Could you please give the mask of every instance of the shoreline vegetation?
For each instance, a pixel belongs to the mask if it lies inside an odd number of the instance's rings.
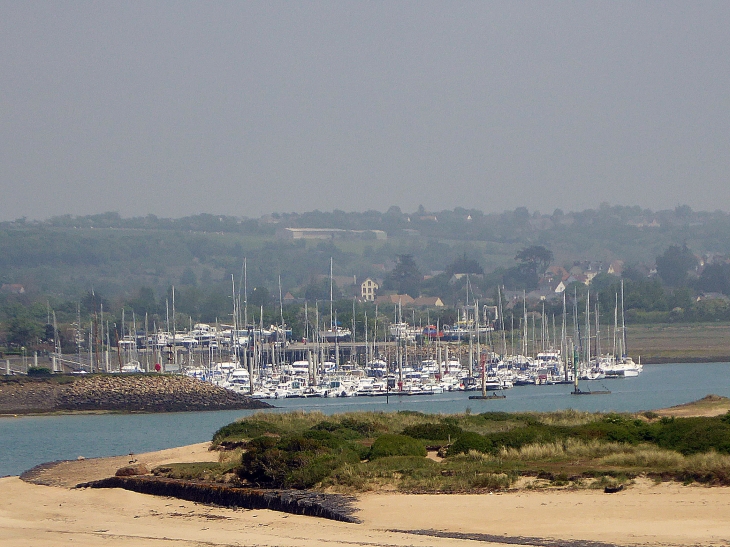
[[[188,480],[199,479],[246,487],[314,489],[343,493],[351,493],[392,489],[406,493],[459,493],[561,487],[618,491],[640,476],[655,480],[730,486],[730,399],[711,395],[699,401],[660,412],[624,413],[592,413],[570,410],[546,413],[524,412],[516,413],[492,412],[446,415],[404,411],[394,413],[356,412],[325,416],[319,412],[259,413],[222,427],[212,438],[212,448],[220,451],[219,462],[211,465],[182,464],[153,469],[156,476]]]

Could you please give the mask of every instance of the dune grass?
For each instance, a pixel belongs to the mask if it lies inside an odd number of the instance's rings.
[[[494,412],[447,415],[412,412],[357,412],[328,416],[318,412],[259,413],[218,430],[213,443],[223,449],[218,468],[202,469],[199,473],[227,478],[234,473],[242,483],[265,487],[321,488],[338,491],[395,490],[410,492],[463,492],[505,489],[514,486],[519,477],[534,477],[533,484],[556,487],[595,488],[627,483],[639,474],[662,480],[730,485],[730,415],[702,418],[660,418],[656,415],[596,414],[570,410],[552,413],[516,413]],[[437,450],[443,458],[425,459],[426,449]],[[174,470],[178,475],[195,473],[182,468]]]

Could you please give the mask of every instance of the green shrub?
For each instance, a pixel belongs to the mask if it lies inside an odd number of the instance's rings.
[[[516,417],[516,415],[501,411],[492,411],[488,412],[480,413],[478,416],[484,420],[493,421],[505,421],[514,420]]]
[[[425,423],[407,427],[403,429],[402,434],[411,437],[418,439],[435,440],[444,440],[455,439],[463,433],[463,429],[452,423]]]
[[[360,457],[358,451],[347,442],[326,431],[314,431],[310,430],[300,434],[290,435],[277,439],[270,437],[258,437],[250,441],[241,459],[241,465],[237,470],[238,476],[259,486],[278,488],[295,488],[299,489],[310,488],[323,480],[344,463],[359,463]]]
[[[373,423],[368,421],[358,420],[351,418],[342,418],[341,425],[345,428],[358,432],[361,436],[369,436],[375,433],[377,429],[376,425]]]
[[[427,453],[424,444],[414,438],[403,435],[391,434],[383,434],[378,437],[373,444],[370,451],[370,459],[373,460],[379,458],[393,456],[418,456],[425,457]]]
[[[212,441],[215,446],[226,440],[234,440],[252,439],[267,433],[277,434],[281,432],[279,428],[274,424],[265,421],[251,420],[242,420],[224,426],[215,432]]]
[[[488,437],[472,432],[465,432],[456,439],[456,440],[447,450],[447,456],[451,456],[464,453],[465,454],[472,450],[484,453],[492,452],[494,449],[494,445]]]
[[[714,450],[722,454],[730,454],[730,422],[723,417],[714,417],[712,418],[682,418],[671,420],[662,420],[653,431],[652,442],[663,448],[675,450],[685,455],[697,454]]]
[[[341,438],[350,440],[359,439],[373,435],[376,429],[375,425],[370,422],[356,420],[349,418],[344,418],[341,422],[323,421],[313,426],[311,429],[317,431],[327,431],[332,433]]]
[[[518,449],[526,445],[538,443],[550,443],[560,441],[567,437],[567,430],[561,427],[538,424],[513,429],[506,432],[494,433],[487,435],[491,442],[495,451],[501,448],[511,448]]]
[[[27,375],[36,377],[43,376],[51,376],[52,373],[50,369],[45,367],[40,367],[30,366],[27,370]]]
[[[483,473],[475,476],[470,482],[469,487],[490,490],[500,490],[509,488],[514,481],[512,477],[504,473]]]

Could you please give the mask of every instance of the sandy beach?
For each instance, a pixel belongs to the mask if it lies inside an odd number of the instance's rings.
[[[127,456],[65,462],[41,473],[38,478],[47,485],[30,484],[15,477],[0,478],[0,545],[65,546],[181,546],[256,545],[267,546],[362,545],[415,546],[492,544],[597,546],[601,544],[626,545],[727,545],[730,540],[730,488],[713,488],[638,480],[632,487],[613,495],[597,491],[522,491],[480,495],[408,495],[393,493],[371,493],[360,495],[356,504],[362,524],[350,524],[265,510],[234,510],[121,490],[73,489],[75,483],[109,476],[130,460]],[[149,467],[169,462],[215,460],[218,454],[207,450],[208,442],[133,457]],[[416,531],[429,531],[421,536]]]

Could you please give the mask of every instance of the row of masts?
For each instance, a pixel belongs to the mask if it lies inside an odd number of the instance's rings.
[[[235,278],[231,275],[233,309],[233,330],[235,343],[232,343],[233,360],[248,369],[260,369],[261,349],[251,351],[251,359],[238,342],[239,334],[243,326],[249,334],[248,344],[255,348],[263,343],[262,339],[257,340],[256,331],[249,322],[247,281],[247,262],[245,257],[242,266],[242,281],[237,292]],[[109,370],[109,354],[112,347],[110,333],[110,320],[104,321],[103,303],[100,304],[98,313],[92,288],[94,314],[90,320],[88,344],[89,365],[92,372],[104,369]],[[591,361],[590,291],[586,299],[586,335],[581,337],[577,317],[577,293],[574,299],[573,320],[573,336],[569,339],[566,328],[566,302],[563,294],[563,316],[560,349],[563,356],[574,355],[576,345],[587,364]],[[469,334],[469,350],[468,367],[471,375],[474,363],[481,360],[482,348],[482,341],[479,335],[480,317],[478,300],[473,299],[474,305],[469,307],[470,285],[467,277],[466,318],[473,327]],[[527,305],[523,294],[522,345],[520,351],[516,352],[514,336],[514,313],[510,318],[511,355],[537,353],[535,314],[532,315],[532,352],[529,345]],[[621,329],[618,337],[618,293],[614,313],[613,352],[615,356],[626,355],[626,339],[622,281],[621,286]],[[558,348],[555,315],[552,316],[552,343],[550,339],[550,329],[543,305],[540,326],[540,352]],[[177,332],[175,305],[175,289],[173,285],[171,294],[172,306],[172,325],[170,325],[169,301],[166,301],[166,331],[172,333],[172,364],[175,369],[178,364],[178,353],[175,339]],[[314,350],[311,359],[315,363],[324,361],[324,344],[321,335],[318,302],[315,306]],[[377,358],[377,309],[376,305],[375,326],[371,344],[369,339],[367,313],[364,320],[366,362]],[[279,297],[280,327],[277,331],[276,347],[282,348],[286,343],[286,325],[284,320],[281,280],[279,275]],[[498,287],[498,304],[497,311],[501,334],[501,352],[503,356],[508,354],[501,293]],[[330,331],[334,331],[339,326],[333,304],[333,261],[331,257],[330,264]],[[122,309],[122,321],[116,347],[120,370],[122,366],[122,350],[118,342],[126,337],[125,309]],[[401,364],[403,352],[407,355],[409,345],[400,337],[397,341],[396,361]],[[353,299],[352,327],[350,355],[355,355],[356,313]],[[80,306],[77,310],[77,348],[79,363],[81,360],[81,325]],[[601,356],[598,303],[595,307],[596,333],[596,355]],[[53,315],[54,339],[54,353],[60,358],[60,345],[54,310]],[[310,324],[307,305],[305,302],[305,340],[310,341]],[[402,308],[399,303],[394,310],[396,324],[403,324]],[[339,337],[335,336],[335,366],[339,367],[340,345]],[[498,344],[490,340],[488,330],[484,345],[495,350]],[[137,333],[136,316],[132,311],[132,331],[136,340]],[[145,341],[149,340],[148,319],[145,313],[144,327]],[[259,333],[263,332],[263,305],[259,314]],[[157,348],[157,361],[162,361],[161,349]],[[574,351],[568,351],[569,341]],[[153,332],[159,331],[154,324]]]

